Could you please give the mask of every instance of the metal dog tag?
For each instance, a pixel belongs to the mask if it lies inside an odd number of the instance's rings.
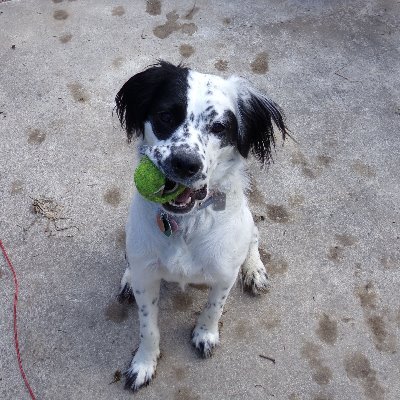
[[[212,207],[214,211],[221,211],[225,210],[226,206],[226,194],[224,193],[218,192],[213,195],[213,202]]]

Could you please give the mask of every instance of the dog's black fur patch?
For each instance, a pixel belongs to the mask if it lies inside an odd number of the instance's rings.
[[[186,117],[188,83],[187,78],[189,69],[180,65],[176,66],[165,61],[159,61],[158,63],[135,75],[125,83],[116,96],[116,111],[121,124],[125,128],[129,141],[134,134],[141,136],[144,132],[144,122],[149,120],[152,124],[155,135],[160,139],[168,138],[183,121]]]

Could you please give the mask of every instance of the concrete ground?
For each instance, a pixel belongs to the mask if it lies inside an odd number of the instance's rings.
[[[246,399],[330,400],[353,399],[400,399],[400,309],[399,192],[400,116],[400,2],[395,0],[313,1],[309,0],[197,1],[13,0],[0,3],[0,235],[17,270],[20,286],[18,317],[22,361],[37,399]],[[125,369],[138,342],[138,322],[135,306],[120,306],[114,301],[124,266],[124,225],[133,188],[132,178],[134,153],[112,112],[116,91],[131,76],[159,58],[184,63],[201,72],[244,75],[265,91],[285,109],[288,123],[298,144],[290,140],[277,147],[274,164],[262,170],[253,161],[249,164],[254,183],[249,202],[261,233],[261,250],[271,278],[271,291],[260,299],[244,294],[239,283],[230,295],[223,318],[222,343],[211,360],[198,359],[189,342],[190,331],[206,297],[206,291],[191,287],[183,294],[174,284],[163,285],[160,316],[162,356],[154,383],[136,394],[125,391],[118,372]],[[19,372],[13,344],[12,321],[13,282],[6,263],[0,257],[0,398],[6,400],[29,399]]]

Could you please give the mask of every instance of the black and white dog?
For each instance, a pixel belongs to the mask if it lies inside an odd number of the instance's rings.
[[[161,61],[126,81],[116,97],[117,115],[129,138],[135,135],[141,139],[139,152],[148,156],[167,177],[164,191],[173,190],[176,184],[182,184],[187,188],[175,200],[162,205],[148,201],[135,192],[126,227],[126,251],[128,266],[121,282],[120,300],[134,295],[138,307],[140,324],[140,344],[126,373],[126,387],[136,390],[150,382],[154,376],[159,355],[158,300],[161,279],[178,283],[183,287],[188,283],[205,284],[210,287],[208,300],[192,333],[192,343],[202,357],[209,357],[219,341],[218,324],[226,299],[242,267],[243,284],[255,294],[266,291],[268,278],[258,250],[258,232],[249,210],[245,194],[247,188],[246,159],[251,151],[263,164],[268,161],[275,143],[273,122],[284,138],[288,133],[279,107],[243,79],[235,76],[225,79],[217,76],[199,73],[187,68]]]

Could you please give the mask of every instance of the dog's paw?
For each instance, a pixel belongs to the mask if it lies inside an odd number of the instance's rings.
[[[117,299],[119,303],[133,303],[135,302],[135,298],[131,287],[129,283],[125,283],[125,284],[123,287],[121,286],[119,293],[117,296]]]
[[[262,264],[255,269],[244,271],[242,276],[243,278],[243,284],[244,290],[248,291],[254,295],[259,295],[268,291],[270,286],[268,276],[266,272],[265,268]]]
[[[212,356],[214,348],[218,345],[219,341],[219,335],[218,330],[214,332],[207,330],[204,326],[198,327],[196,326],[192,332],[192,337],[191,335],[193,345],[196,349],[199,355],[203,358],[208,358]]]
[[[132,361],[128,370],[124,374],[126,379],[125,384],[125,389],[136,391],[145,386],[149,385],[155,375],[156,368],[159,355],[144,355],[141,353],[137,352]]]

